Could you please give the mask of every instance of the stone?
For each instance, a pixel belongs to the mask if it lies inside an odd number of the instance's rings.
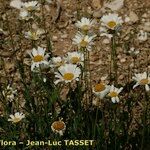
[[[143,27],[143,30],[149,32],[150,32],[150,22],[146,22]]]
[[[104,6],[112,10],[112,11],[116,11],[120,10],[123,6],[124,4],[124,0],[115,0],[115,1],[108,3],[107,2]]]
[[[110,39],[107,39],[107,38],[103,40],[104,45],[105,44],[109,44],[110,43]]]
[[[52,41],[56,42],[57,40],[58,42],[58,37],[56,36],[52,36]]]
[[[123,80],[124,79],[124,75],[120,75],[119,78],[119,80]]]
[[[66,39],[68,36],[68,34],[65,34],[61,35],[61,38]]]
[[[92,0],[92,6],[94,9],[98,9],[102,8],[103,4],[103,0]]]
[[[93,17],[95,18],[99,18],[103,15],[102,14],[101,10],[98,10],[93,12]]]
[[[134,23],[138,21],[139,19],[136,13],[132,11],[129,13],[129,15],[130,21]]]

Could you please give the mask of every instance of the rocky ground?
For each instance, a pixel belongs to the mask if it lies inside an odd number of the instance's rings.
[[[108,75],[110,63],[110,55],[111,41],[104,37],[99,37],[99,31],[98,29],[100,24],[99,22],[102,15],[112,11],[118,7],[116,4],[111,6],[112,8],[107,7],[106,3],[110,3],[110,1],[102,0],[59,0],[58,2],[54,1],[50,4],[46,4],[44,10],[47,30],[50,36],[53,50],[52,49],[53,54],[58,56],[62,56],[68,52],[76,50],[76,47],[72,43],[72,39],[77,31],[75,24],[76,21],[83,17],[88,17],[96,20],[97,24],[93,32],[98,35],[95,41],[95,45],[90,55],[91,66],[92,76],[93,81],[97,80]],[[149,46],[150,40],[148,39],[143,42],[137,41],[137,35],[140,29],[141,29],[149,33],[150,31],[150,5],[149,0],[134,0],[132,1],[128,0],[124,0],[122,6],[115,11],[118,13],[124,18],[128,16],[131,20],[128,22],[123,24],[121,34],[118,40],[118,46],[117,50],[118,60],[118,71],[119,81],[125,83],[129,78],[129,68],[131,68],[131,73],[136,72],[147,70],[147,66],[150,70],[150,56],[146,56],[149,51]],[[1,38],[0,43],[0,71],[1,83],[5,83],[11,79],[18,81],[19,77],[15,63],[16,59],[24,59],[24,64],[30,67],[30,59],[28,55],[27,56],[27,51],[32,49],[32,45],[31,42],[23,37],[23,32],[28,31],[28,27],[24,24],[18,21],[18,11],[15,9],[10,7],[8,2],[2,0],[0,3],[1,10],[0,8],[0,30],[1,28],[0,34]],[[131,47],[133,47],[137,50],[139,50],[139,54],[134,58],[130,55],[127,54]],[[42,38],[35,43],[38,45],[45,46],[44,38]],[[37,26],[42,27],[44,23],[40,22]],[[32,27],[37,25],[34,21]],[[9,41],[13,38],[13,43]]]

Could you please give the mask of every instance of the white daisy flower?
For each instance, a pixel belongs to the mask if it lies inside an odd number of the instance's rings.
[[[15,95],[17,94],[17,90],[12,88],[9,84],[6,89],[7,90],[2,91],[2,92],[4,96],[4,98],[5,96],[7,100],[11,102],[15,99]]]
[[[29,1],[31,2],[27,2],[23,3],[23,9],[24,9],[30,12],[31,11],[39,10],[40,9],[39,5],[40,6],[38,3],[38,1]]]
[[[53,132],[58,133],[61,137],[63,135],[66,129],[66,127],[65,123],[61,120],[57,121],[56,121],[52,123],[51,128]]]
[[[89,18],[82,17],[81,21],[77,21],[77,23],[75,25],[83,31],[89,31],[92,27],[94,25],[95,21],[93,20],[87,19]]]
[[[38,29],[35,31],[31,31],[25,32],[25,38],[33,40],[38,40],[43,33],[44,35],[44,30],[42,29]]]
[[[128,51],[131,55],[135,56],[135,55],[139,54],[140,51],[135,49],[134,47],[131,47],[129,51]]]
[[[24,118],[25,118],[25,115],[22,113],[17,112],[13,115],[10,115],[10,119],[7,120],[10,121],[14,123],[18,123],[19,122]]]
[[[81,34],[83,33],[78,32],[75,36],[75,38],[73,40],[73,44],[77,45],[79,49],[81,48],[85,48],[89,51],[91,51],[92,47],[93,44],[94,46],[93,39],[97,36],[95,35],[91,36]]]
[[[110,96],[113,103],[117,103],[116,102],[118,103],[119,101],[119,96],[118,98],[119,93],[123,90],[123,87],[119,88],[114,87],[114,86],[113,84],[110,88],[110,90],[108,96]]]
[[[25,20],[29,20],[31,17],[29,15],[28,11],[27,11],[23,9],[22,10],[21,8],[20,13],[19,15],[20,19]]]
[[[45,84],[47,80],[44,76],[43,81]]]
[[[114,30],[123,23],[123,22],[122,18],[118,16],[119,15],[114,13],[114,14],[109,13],[108,15],[105,15],[101,18],[102,26],[107,27],[109,29]]]
[[[59,67],[63,65],[64,65],[65,61],[60,57],[59,56],[57,57],[52,57],[51,62],[50,68],[51,67]]]
[[[31,55],[32,61],[31,70],[32,72],[35,68],[35,67],[39,68],[40,66],[45,65],[45,66],[49,65],[49,61],[48,63],[47,58],[49,57],[48,53],[47,55],[44,55],[45,51],[45,49],[40,47],[36,48],[38,49],[33,48],[32,52],[29,52],[30,57]]]
[[[58,78],[55,82],[56,85],[58,83],[61,82],[65,81],[63,82],[68,83],[74,80],[78,80],[77,81],[79,80],[79,76],[81,73],[81,72],[80,68],[75,65],[71,64],[65,64],[64,66],[60,66],[58,69],[58,72],[55,72],[55,77]]]
[[[22,0],[13,0],[10,2],[10,6],[18,9],[22,9],[21,8],[23,4],[21,1]]]
[[[66,58],[69,63],[74,64],[81,64],[82,66],[84,59],[84,54],[79,52],[68,52],[67,54],[67,58]]]
[[[101,82],[101,83],[96,84],[93,88],[93,93],[99,97],[101,98],[99,99],[103,99],[104,98],[107,93],[108,95],[109,89],[110,91],[110,86],[109,85],[105,85],[105,84]]]
[[[52,2],[52,0],[47,0],[45,1],[51,4]]]
[[[150,90],[149,83],[150,85],[150,76],[148,76],[146,72],[143,73],[135,74],[135,77],[134,75],[133,80],[137,81],[137,82],[133,87],[133,89],[138,86],[140,85],[144,85],[145,86],[145,90],[148,91]]]
[[[140,40],[142,43],[142,41],[146,41],[148,39],[148,35],[147,32],[145,32],[142,30],[141,29],[137,36],[138,40]]]

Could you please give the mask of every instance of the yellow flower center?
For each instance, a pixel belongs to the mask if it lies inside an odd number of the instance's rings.
[[[140,85],[144,85],[149,83],[149,80],[147,79],[143,79],[141,80],[140,81]]]
[[[80,61],[80,58],[78,57],[72,57],[71,60],[72,64],[75,64]]]
[[[66,80],[72,80],[74,78],[74,74],[72,73],[65,73],[63,77],[65,81]]]
[[[110,98],[111,97],[115,97],[118,96],[118,93],[113,91],[109,93]]]
[[[26,7],[27,11],[31,11],[35,8],[33,6],[30,6]]]
[[[96,92],[100,92],[106,89],[105,85],[102,83],[98,83],[100,84],[95,85],[94,90]]]
[[[64,63],[64,61],[59,61],[61,62],[57,62],[56,65],[58,67],[62,66]]]
[[[37,40],[37,36],[36,32],[32,32],[31,34],[31,38],[34,40]]]
[[[85,48],[88,44],[88,42],[83,40],[80,42],[80,46]]]
[[[35,62],[39,62],[44,60],[44,57],[41,55],[36,55],[35,57],[34,55],[33,61]]]
[[[82,30],[87,31],[89,30],[89,26],[88,25],[84,25],[82,28]]]
[[[64,129],[65,127],[65,126],[64,122],[60,121],[55,121],[52,125],[52,126],[55,130],[60,131]]]
[[[15,117],[13,120],[14,123],[16,123],[20,121],[22,119]]]
[[[115,21],[111,21],[107,23],[108,27],[112,29],[115,29],[113,28],[117,25]]]

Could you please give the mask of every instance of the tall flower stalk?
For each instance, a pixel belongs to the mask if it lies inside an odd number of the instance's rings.
[[[85,48],[84,53],[84,79],[85,87],[86,93],[85,91],[86,97],[86,106],[87,104],[86,108],[89,104],[90,102],[90,89],[89,84],[90,86],[89,81],[89,56],[88,58],[89,54],[87,53],[89,53]]]
[[[115,40],[116,36],[114,32],[112,39],[111,43],[112,41],[111,46],[112,46],[111,51],[111,57],[112,69],[111,73],[113,70],[113,78],[116,86],[117,84],[117,77],[118,79],[117,74],[118,67],[117,64],[117,56],[116,45],[116,41]]]
[[[116,85],[117,83],[117,58],[116,45],[115,41],[116,43],[116,37],[117,33],[119,30],[119,28],[123,22],[122,18],[117,15],[119,14],[113,13],[109,13],[108,15],[104,15],[101,19],[100,36],[105,36],[109,38],[111,38],[111,59],[110,76],[110,80],[112,80],[112,71],[113,73],[113,78]]]
[[[47,46],[49,52],[51,52],[52,48],[52,47],[49,35],[49,31],[47,29],[46,25],[46,21],[44,9],[46,8],[44,8],[45,6],[45,0],[41,0],[41,9],[42,17],[42,21],[45,33]]]
[[[83,63],[84,70],[83,68],[84,74],[83,72],[84,76],[82,77],[84,77],[85,93],[86,103],[86,107],[90,104],[92,104],[91,95],[92,97],[92,88],[91,83],[90,66],[90,51],[92,50],[93,40],[94,39],[96,35],[91,36],[90,37],[89,32],[92,28],[94,24],[94,20],[91,20],[87,18],[83,17],[80,21],[77,21],[76,25],[80,30],[82,32],[79,32],[76,34],[74,39],[73,40],[73,44],[75,44],[77,45],[79,50],[82,52],[83,52],[84,56],[84,65]]]

